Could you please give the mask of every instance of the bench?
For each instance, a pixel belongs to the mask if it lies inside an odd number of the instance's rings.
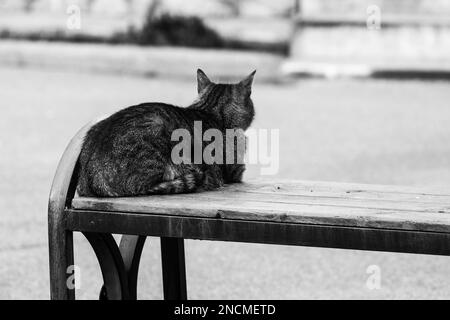
[[[50,280],[51,299],[75,299],[75,290],[67,284],[69,267],[74,265],[73,248],[73,232],[82,232],[91,245],[98,259],[104,282],[100,297],[110,299],[136,299],[137,278],[141,253],[147,236],[160,237],[164,299],[187,299],[185,270],[184,239],[196,239],[336,248],[440,255],[450,255],[450,191],[406,187],[296,181],[258,181],[229,185],[217,191],[191,194],[126,198],[85,198],[76,196],[77,172],[77,161],[84,136],[91,125],[87,125],[73,138],[59,163],[50,194],[48,222],[49,230]],[[122,234],[120,245],[115,241],[111,234]]]

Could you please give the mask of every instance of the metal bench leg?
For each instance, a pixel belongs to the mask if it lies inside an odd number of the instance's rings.
[[[123,259],[128,278],[128,282],[130,299],[137,300],[137,284],[139,267],[141,255],[143,250],[146,239],[146,236],[123,235],[121,239],[119,248]]]
[[[128,285],[128,293],[131,300],[137,300],[137,282],[140,260],[143,248],[146,240],[146,236],[126,235],[122,235],[120,243],[119,248],[123,261],[125,269],[127,275]],[[100,299],[105,300],[109,299],[105,286],[103,286],[100,293]]]
[[[68,278],[70,274],[68,275],[69,267],[74,265],[73,246],[73,236],[72,232],[66,231],[59,226],[53,223],[50,223],[49,228],[49,241],[50,291],[51,300],[75,300],[75,287],[71,288],[68,284]]]
[[[161,237],[161,248],[162,268],[164,299],[167,300],[187,300],[186,274],[185,267],[185,263],[184,240],[180,238],[173,238]]]
[[[93,248],[99,262],[104,282],[104,291],[109,300],[126,300],[130,299],[127,275],[122,257],[115,241],[111,234],[84,232],[83,233]]]

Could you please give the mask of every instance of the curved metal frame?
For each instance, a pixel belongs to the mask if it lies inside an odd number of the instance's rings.
[[[95,233],[83,232],[83,234],[87,239],[93,248],[99,262],[104,282],[104,287],[108,300],[128,300],[129,298],[128,281],[122,257],[114,239],[110,234]]]
[[[105,241],[112,247],[111,252],[114,251],[114,256],[116,260],[114,262],[123,274],[123,278],[115,279],[113,287],[120,281],[123,289],[126,289],[121,291],[122,297],[121,299],[137,300],[137,285],[138,273],[141,255],[143,250],[146,238],[145,236],[123,235],[120,242],[118,255],[116,251],[117,246],[112,236],[106,237]],[[104,283],[99,295],[100,300],[117,300],[117,289],[111,289],[111,283],[107,281],[105,275],[103,275]],[[110,237],[114,243],[114,246],[111,242]],[[125,281],[126,279],[126,283],[122,283]],[[93,247],[95,246],[91,243]]]
[[[137,285],[138,275],[140,260],[146,239],[146,236],[122,235],[120,243],[119,248],[124,265],[127,276],[129,292],[130,299],[137,300]]]
[[[70,142],[59,163],[53,182],[49,198],[48,221],[51,299],[75,299],[75,289],[68,286],[68,268],[74,264],[73,249],[73,232],[65,227],[65,210],[71,207],[71,202],[75,194],[78,177],[78,170],[77,163],[85,134],[98,121],[94,121],[81,129]],[[94,250],[100,265],[104,283],[100,298],[115,299],[136,299],[137,293],[137,281],[140,259],[146,236],[123,235],[119,246],[119,248],[111,234],[84,232],[85,236]]]

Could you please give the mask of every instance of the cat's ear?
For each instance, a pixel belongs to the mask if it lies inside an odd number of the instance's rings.
[[[206,75],[201,69],[198,69],[197,71],[197,75],[198,93],[199,93],[205,89],[211,82],[210,80]]]
[[[239,81],[239,85],[243,87],[248,93],[249,94],[251,93],[252,85],[255,73],[256,73],[256,70],[255,70],[243,80],[240,83]]]

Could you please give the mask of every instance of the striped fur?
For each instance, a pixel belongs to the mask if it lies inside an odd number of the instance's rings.
[[[195,121],[202,121],[202,131],[214,128],[222,131],[225,138],[225,129],[238,128],[245,130],[250,126],[254,116],[253,104],[250,97],[253,74],[237,84],[216,84],[210,81],[203,71],[198,70],[197,75],[199,96],[196,101],[186,108],[160,103],[146,103],[126,108],[101,121],[92,127],[86,135],[79,160],[80,169],[78,191],[81,196],[110,197],[181,193],[215,189],[226,183],[240,182],[245,168],[243,164],[173,164],[171,157],[172,148],[179,142],[170,140],[172,132],[177,129],[186,129],[193,135]],[[207,145],[203,141],[203,148]]]

